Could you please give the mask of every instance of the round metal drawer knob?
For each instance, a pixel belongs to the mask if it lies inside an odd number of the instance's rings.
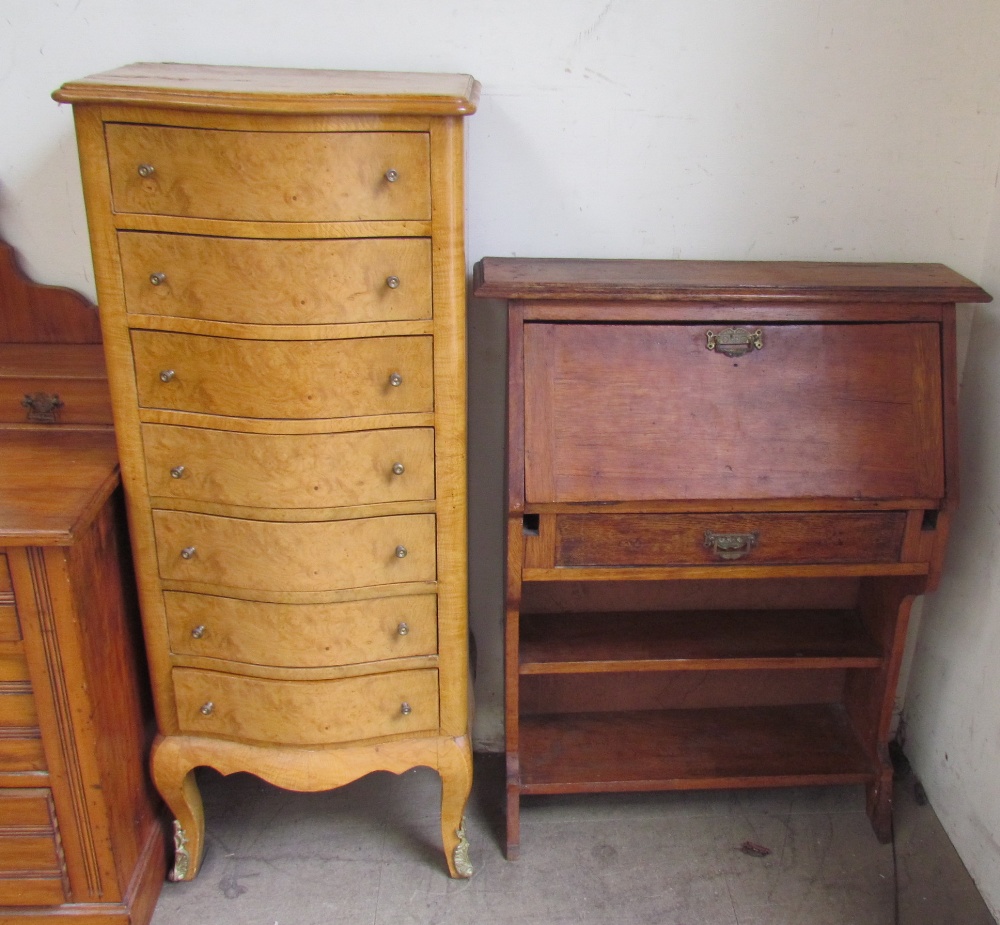
[[[170,469],[170,474],[173,479],[180,479],[185,475],[186,469],[184,465],[177,465]]]
[[[168,369],[160,372],[159,375],[161,382],[166,383],[170,382],[174,379],[176,374],[173,369]]]
[[[196,639],[200,639],[204,637],[206,630],[206,625],[198,625],[192,629],[191,636]]]
[[[400,622],[397,628],[397,632],[399,636],[405,636],[409,634],[409,628],[407,622]]]
[[[190,546],[182,549],[180,554],[183,559],[188,560],[192,559],[196,553],[196,546]]]
[[[210,701],[201,706],[200,711],[203,715],[207,716],[212,714],[214,710],[214,703]]]
[[[399,545],[395,549],[395,556],[400,559],[407,557],[408,552],[405,546]]]
[[[385,173],[385,178],[388,182],[392,183],[396,182],[399,178],[399,174],[397,170],[390,168]]]
[[[137,168],[138,175],[143,178],[150,178],[155,172],[155,168],[152,164],[139,164]]]
[[[401,704],[400,711],[403,716],[410,715],[412,711],[412,707],[406,701]]]
[[[389,380],[390,385],[394,387],[398,387],[402,384],[403,380],[402,375],[397,372],[395,372],[390,375]]]
[[[404,474],[405,470],[404,466],[401,462],[397,462],[393,464],[392,469],[393,474],[398,476]]]
[[[389,275],[386,280],[386,284],[388,288],[394,290],[400,287],[400,281],[399,277],[394,275]]]
[[[162,272],[155,272],[150,275],[149,280],[152,286],[159,286],[166,281],[166,274]]]

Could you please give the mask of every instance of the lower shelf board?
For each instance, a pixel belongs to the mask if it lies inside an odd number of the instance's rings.
[[[877,770],[840,704],[812,704],[806,705],[596,713],[528,715],[520,718],[519,740],[520,792],[525,794],[727,788],[862,783],[871,780]]]

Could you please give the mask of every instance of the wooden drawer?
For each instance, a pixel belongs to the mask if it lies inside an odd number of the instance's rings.
[[[570,567],[636,567],[718,565],[737,563],[744,565],[883,563],[899,561],[906,518],[905,512],[849,512],[845,513],[771,513],[659,515],[651,514],[608,514],[560,515],[556,517],[555,565]]]
[[[109,124],[105,126],[114,211],[218,219],[287,222],[349,222],[365,220],[428,220],[430,215],[429,135],[416,132],[242,132],[143,125]]]
[[[433,407],[432,337],[412,336],[318,341],[243,340],[149,331],[132,331],[139,403],[145,407],[255,418],[312,419],[431,411]]]
[[[0,906],[34,906],[57,905],[67,901],[65,865],[59,841],[54,808],[49,790],[40,788],[0,788]]]
[[[112,421],[110,394],[105,371],[103,347],[99,344],[0,344],[0,424],[95,424],[110,425]]]
[[[437,653],[436,596],[431,594],[323,604],[278,604],[180,592],[165,592],[164,597],[172,653],[183,655],[209,657],[257,665],[281,667],[326,667],[433,654]]]
[[[296,523],[254,521],[177,511],[153,510],[153,518],[160,574],[163,579],[205,583],[218,586],[266,591],[319,591],[418,581],[432,581],[436,579],[435,518],[432,514],[402,515],[340,521]]]
[[[172,672],[181,732],[198,735],[218,735],[246,741],[298,746],[314,746],[404,734],[436,731],[438,724],[438,690],[436,669],[424,669],[325,681],[296,681],[259,679],[179,667]]]
[[[425,319],[432,317],[430,239],[400,238],[329,240],[266,240],[123,232],[118,237],[128,312],[230,322],[278,324],[315,324]]]
[[[148,424],[141,427],[150,495],[170,498],[269,508],[315,508],[430,499],[434,498],[434,431],[430,428],[411,428],[326,434],[270,435]]]
[[[939,327],[934,323],[748,325],[761,331],[761,348],[736,358],[708,348],[708,332],[719,333],[727,324],[529,324],[524,331],[525,489],[528,502],[547,502],[794,498],[798,497],[940,499],[944,493],[943,435]]]

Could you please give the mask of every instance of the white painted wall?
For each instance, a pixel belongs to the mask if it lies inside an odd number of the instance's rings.
[[[470,263],[484,255],[931,260],[947,263],[1000,294],[1000,207],[995,186],[1000,158],[1000,5],[994,0],[643,0],[285,0],[266,3],[238,0],[0,0],[0,232],[19,248],[29,273],[94,294],[70,112],[48,98],[63,81],[138,60],[257,65],[468,72],[484,83],[481,111],[468,121],[468,252]],[[994,425],[1000,381],[991,364],[1000,335],[996,309],[979,312],[963,399],[967,481],[945,586],[928,607],[913,667],[913,706],[907,710],[916,762],[940,814],[996,912],[1000,907],[1000,704],[989,668],[1000,660],[1000,578],[991,555],[1000,544],[1000,479],[991,466],[1000,439]],[[477,743],[496,747],[501,741],[501,624],[503,320],[501,307],[487,302],[470,308],[471,619],[479,644]]]

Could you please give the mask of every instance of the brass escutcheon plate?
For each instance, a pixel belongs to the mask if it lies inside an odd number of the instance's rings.
[[[715,351],[723,354],[728,357],[741,357],[755,349],[760,351],[763,347],[762,329],[751,331],[744,328],[730,327],[717,333],[710,331],[706,331],[706,348],[710,351]]]

